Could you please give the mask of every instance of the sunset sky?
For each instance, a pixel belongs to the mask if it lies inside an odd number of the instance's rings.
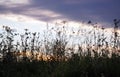
[[[90,20],[94,22],[99,22],[97,23],[103,24],[103,26],[107,27],[111,27],[112,24],[113,24],[113,19],[117,18],[118,20],[120,17],[120,0],[0,0],[0,27],[3,25],[11,26],[19,29],[28,28],[32,29],[35,31],[40,29],[38,28],[45,28],[40,26],[43,26],[47,24],[45,23],[53,23],[64,20],[70,22],[75,22],[77,23],[86,22]],[[110,24],[111,24],[111,25],[107,25]]]

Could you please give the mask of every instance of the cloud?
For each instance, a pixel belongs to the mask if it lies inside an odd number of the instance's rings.
[[[120,13],[119,9],[118,11],[119,7],[119,3],[120,1],[118,0],[62,0],[58,1],[54,0],[47,1],[43,0],[45,1],[41,0],[42,1],[36,0],[32,0],[32,6],[35,7],[40,7],[51,10],[55,12],[57,12],[70,19],[75,20],[79,20],[77,21],[84,20],[86,21],[87,20],[99,21],[97,22],[102,21],[111,22],[113,19],[117,17],[118,18],[120,17],[119,13]],[[67,2],[71,3],[70,5],[66,3]],[[54,2],[54,6],[53,4]]]
[[[105,22],[109,23],[110,22],[115,18],[120,18],[120,12],[119,7],[120,7],[119,3],[120,1],[118,0],[19,0],[21,1],[15,0],[1,0],[0,3],[0,14],[5,14],[7,15],[12,14],[25,16],[30,17],[34,19],[40,20],[48,22],[49,21],[62,20],[67,19],[65,20],[82,21],[86,21],[92,20],[94,22]]]
[[[28,4],[29,2],[29,0],[0,0],[0,4],[8,5],[9,3],[9,5],[14,4]]]
[[[47,21],[56,20],[62,18],[62,15],[53,11],[44,9],[30,8],[27,9],[27,10],[20,12],[24,15],[30,16],[39,20],[43,20],[47,22]]]
[[[90,3],[88,4],[93,3],[98,3],[103,2],[110,1],[112,0],[105,0],[107,1],[103,0],[64,0],[65,3],[70,4],[86,4]]]
[[[31,17],[31,18],[39,20],[49,22],[47,21],[52,21],[62,19],[63,17],[61,14],[54,11],[48,9],[42,8],[39,6],[39,9],[37,6],[33,6],[32,2],[31,4],[25,4],[27,5],[23,4],[19,4],[7,5],[0,4],[0,14],[9,15],[11,16],[13,13],[14,16],[18,16],[16,17],[20,19],[18,20],[21,20],[20,15],[23,16]]]
[[[9,14],[0,14],[0,18],[2,19],[11,20],[9,21],[19,22],[30,23],[46,23],[44,21],[40,21],[31,17],[23,15],[11,14],[13,13]],[[32,21],[33,22],[31,22],[31,21]]]

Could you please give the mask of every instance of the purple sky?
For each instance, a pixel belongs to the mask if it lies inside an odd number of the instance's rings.
[[[117,18],[118,20],[120,17],[120,0],[20,0],[22,1],[16,0],[1,0],[0,3],[0,15],[4,15],[5,16],[11,14],[16,16],[20,15],[24,17],[25,16],[35,19],[39,20],[40,21],[46,21],[44,22],[54,21],[59,19],[63,20],[66,19],[71,21],[75,21],[79,22],[84,21],[86,22],[90,20],[94,22],[103,23],[108,23],[112,24],[113,23],[113,19]],[[22,20],[21,17],[16,18],[19,20]]]

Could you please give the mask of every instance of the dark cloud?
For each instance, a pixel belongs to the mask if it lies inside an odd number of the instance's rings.
[[[119,11],[120,5],[119,6],[120,1],[118,0],[48,0],[50,1],[46,0],[31,0],[31,1],[33,5],[33,7],[37,7],[39,8],[40,6],[46,9],[49,9],[56,12],[60,13],[66,17],[68,17],[70,19],[79,21],[84,20],[89,20],[104,22],[110,22],[115,18],[120,18],[120,9]]]
[[[108,23],[113,22],[111,21],[115,18],[120,18],[120,9],[119,11],[120,5],[119,6],[120,0],[29,0],[30,2],[30,4],[24,5],[17,5],[14,7],[12,7],[4,5],[0,5],[0,13],[7,13],[11,12],[17,14],[21,14],[33,17],[34,18],[41,20],[50,21],[48,20],[53,20],[61,18],[67,18],[71,20],[78,21],[87,21],[92,20],[94,22],[104,22]],[[34,10],[34,9],[40,10],[42,11],[41,9],[49,10],[57,14],[61,14],[63,16],[50,17],[52,16],[45,16],[45,15],[40,13],[40,11],[37,14]],[[29,11],[30,8],[32,12],[33,11],[34,11],[34,13],[34,14],[29,13],[30,9]],[[33,9],[32,11],[32,7]]]

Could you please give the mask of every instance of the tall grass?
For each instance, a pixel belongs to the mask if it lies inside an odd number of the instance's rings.
[[[3,33],[0,33],[0,52],[1,56],[0,61],[0,73],[1,77],[15,77],[13,76],[22,77],[73,77],[119,77],[120,75],[119,70],[120,72],[120,52],[119,41],[120,43],[119,36],[119,31],[118,26],[120,23],[120,21],[119,21],[115,19],[114,22],[114,26],[113,33],[111,30],[111,34],[107,35],[107,29],[104,28],[99,26],[98,24],[93,24],[90,20],[87,24],[89,25],[88,29],[82,28],[81,26],[77,29],[72,27],[72,29],[70,29],[70,28],[66,21],[62,22],[61,25],[57,25],[51,28],[48,24],[46,29],[43,34],[35,32],[33,33],[28,31],[30,30],[26,29],[25,30],[23,34],[22,34],[15,32],[11,28],[7,26],[3,26]],[[18,38],[16,40],[16,37],[20,37]]]

